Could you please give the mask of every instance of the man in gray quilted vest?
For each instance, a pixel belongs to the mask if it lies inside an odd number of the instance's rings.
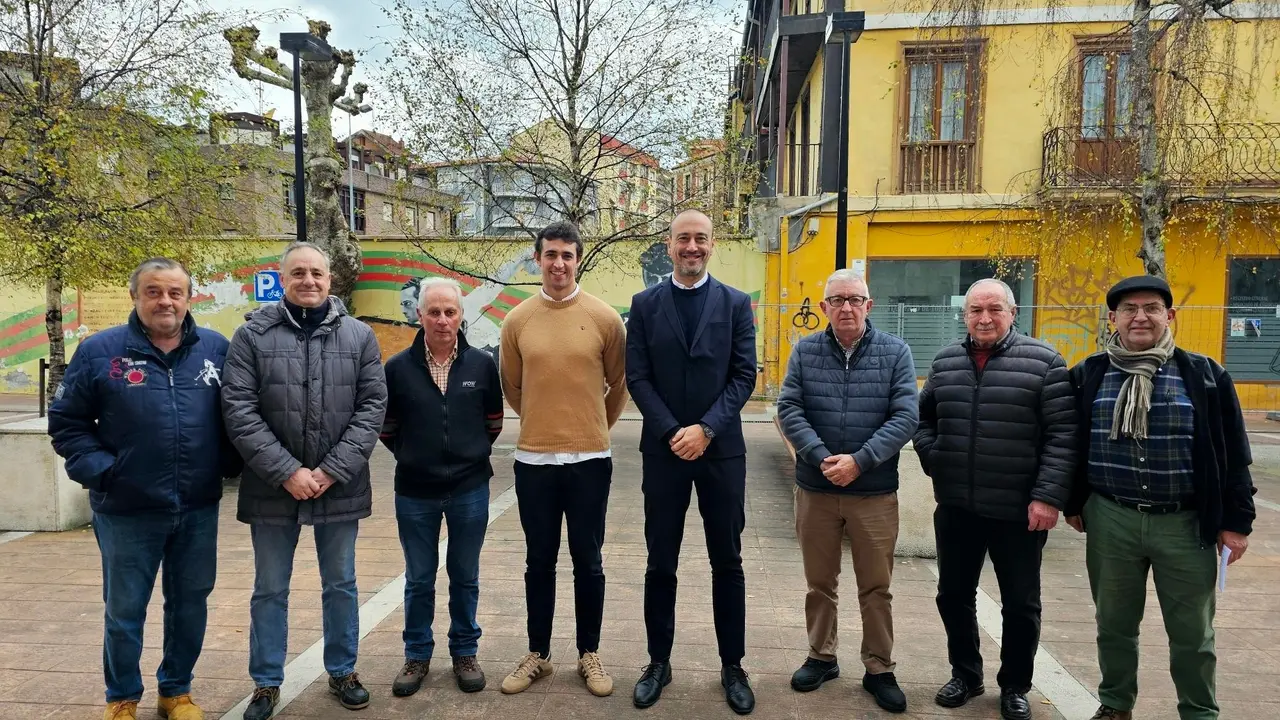
[[[777,409],[783,433],[796,452],[795,520],[808,589],[805,606],[810,648],[807,660],[792,676],[792,688],[801,692],[815,691],[826,681],[840,676],[837,660],[837,583],[841,568],[842,540],[849,537],[862,620],[861,659],[865,669],[862,685],[882,709],[897,713],[906,711],[906,699],[895,679],[890,585],[899,523],[897,494],[899,453],[917,429],[918,411],[916,375],[911,350],[902,339],[875,329],[866,317],[874,305],[864,278],[850,270],[838,270],[827,279],[821,306],[829,321],[827,329],[804,338],[792,350]]]
[[[250,525],[255,561],[255,579],[250,608],[250,674],[257,688],[244,715],[245,720],[264,720],[273,716],[279,702],[287,649],[288,601],[294,556],[303,524],[313,526],[321,579],[325,667],[330,676],[329,689],[346,709],[361,709],[370,701],[355,672],[359,632],[359,606],[355,573],[355,545],[359,520],[372,514],[369,458],[378,440],[388,399],[379,347],[371,328],[349,315],[340,299],[330,296],[329,258],[319,247],[298,241],[286,248],[279,263],[285,298],[249,313],[233,337],[223,373],[223,406],[228,435],[246,462],[239,491],[237,519]]]

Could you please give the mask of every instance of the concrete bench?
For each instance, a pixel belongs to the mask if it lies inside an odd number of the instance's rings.
[[[62,531],[87,525],[92,517],[88,492],[66,475],[63,460],[53,451],[47,431],[47,418],[34,418],[0,425],[0,496],[0,531]]]
[[[901,557],[936,558],[936,546],[933,525],[933,514],[936,507],[930,478],[925,475],[914,452],[912,444],[908,443],[901,453],[899,464],[899,536],[894,555]],[[775,415],[774,424],[794,462],[796,455],[795,450],[782,433],[779,419]]]

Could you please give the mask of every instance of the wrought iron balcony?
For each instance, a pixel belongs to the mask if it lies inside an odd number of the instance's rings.
[[[1171,124],[1160,128],[1158,141],[1166,178],[1178,190],[1243,190],[1280,188],[1280,123]],[[1135,137],[1123,128],[1101,127],[1058,127],[1048,131],[1043,137],[1042,184],[1044,188],[1129,188],[1138,183],[1138,151]]]

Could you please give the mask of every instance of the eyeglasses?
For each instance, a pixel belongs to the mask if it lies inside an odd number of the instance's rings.
[[[1136,316],[1140,309],[1147,317],[1161,317],[1167,312],[1167,308],[1162,304],[1153,302],[1140,306],[1133,304],[1123,304],[1119,306],[1117,310],[1118,314],[1127,318]]]
[[[831,296],[824,299],[826,303],[834,308],[839,309],[844,307],[846,303],[855,308],[861,308],[870,298],[859,295],[852,295],[850,296]]]

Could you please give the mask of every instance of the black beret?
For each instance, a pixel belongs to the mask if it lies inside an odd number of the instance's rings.
[[[1123,296],[1131,293],[1144,291],[1155,292],[1161,296],[1167,307],[1172,307],[1173,301],[1170,287],[1164,279],[1149,275],[1141,275],[1124,279],[1115,284],[1108,292],[1106,298],[1107,304],[1110,310],[1115,311]]]

